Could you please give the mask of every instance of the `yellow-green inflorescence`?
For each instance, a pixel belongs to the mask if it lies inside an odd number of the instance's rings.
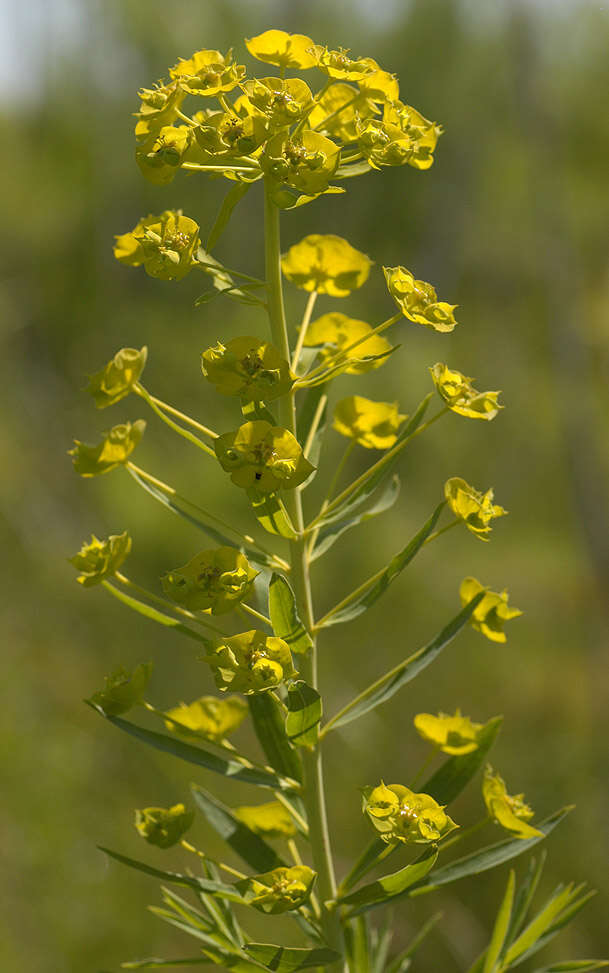
[[[219,641],[205,657],[211,669],[217,686],[220,690],[243,693],[247,695],[274,689],[295,675],[291,654],[288,644],[281,638],[267,635],[257,630],[251,630]]]
[[[446,814],[444,807],[428,794],[414,792],[404,785],[386,785],[382,782],[378,787],[364,789],[363,808],[382,840],[388,843],[395,842],[421,844],[435,843],[459,826]]]
[[[84,543],[78,553],[68,560],[80,573],[76,580],[86,588],[100,583],[105,579],[114,575],[123,564],[130,552],[132,544],[130,535],[126,531],[119,535],[110,535],[106,540],[100,540],[93,534],[89,543]]]
[[[163,590],[172,600],[190,610],[208,610],[215,614],[223,614],[231,611],[251,593],[253,584],[258,572],[252,568],[245,556],[237,550],[229,547],[221,547],[202,551],[196,555],[183,567],[168,572],[162,579]]]
[[[317,876],[313,870],[306,866],[296,866],[292,867],[280,867],[234,883],[247,904],[266,914],[276,915],[296,909],[309,899]]]

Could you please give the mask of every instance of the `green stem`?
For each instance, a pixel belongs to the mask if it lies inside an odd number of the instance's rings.
[[[164,609],[180,615],[186,618],[190,621],[202,627],[207,628],[224,637],[229,637],[227,633],[217,626],[174,603],[167,600],[144,588],[132,581],[116,570],[114,577],[125,587],[151,602],[158,605]]]
[[[457,518],[446,525],[442,528],[429,535],[423,543],[423,546],[436,539],[443,534],[448,531],[461,524],[463,522]]]
[[[307,812],[309,835],[314,867],[317,872],[321,914],[321,924],[329,946],[343,955],[344,951],[340,918],[336,910],[329,911],[324,903],[335,898],[336,885],[326,812],[321,752],[318,746],[311,750],[302,747],[303,779],[303,798]],[[268,284],[268,309],[272,339],[284,359],[291,360],[281,281],[279,210],[272,201],[270,185],[265,180],[265,251],[266,277]],[[304,536],[290,542],[291,579],[299,614],[309,632],[313,631],[314,621],[306,543]],[[291,391],[279,399],[280,421],[292,434],[296,434],[295,394]],[[317,687],[317,661],[315,640],[312,636],[312,649],[300,658],[301,677],[312,687]],[[286,491],[286,506],[296,529],[301,532],[304,524],[301,493],[297,490]]]
[[[139,384],[141,383],[135,383],[134,390],[137,393],[139,389],[146,391],[150,401],[164,411],[172,415],[198,430],[213,440],[218,438],[218,434],[201,423],[184,413],[167,403],[152,395]]]
[[[447,848],[461,841],[465,838],[469,837],[478,831],[490,821],[490,817],[486,816],[473,825],[463,830],[459,830],[456,834],[445,841],[440,841],[440,846],[443,852]]]
[[[342,363],[347,359],[348,353],[375,335],[380,334],[401,319],[402,315],[398,313],[374,328],[368,333],[360,337],[339,350],[310,372],[301,378],[297,384],[302,387],[306,387],[309,382],[328,371],[331,371],[333,367]]]
[[[136,393],[145,400],[159,418],[174,431],[200,449],[212,457],[216,458],[214,450],[196,436],[176,423],[166,415],[143,386],[137,383],[132,387]]]
[[[297,368],[302,350],[307,331],[318,294],[317,290],[313,290],[310,294],[308,298],[300,328],[299,334],[291,365],[292,372],[296,373]]]
[[[270,619],[266,616],[252,607],[244,603],[240,603],[238,607],[238,612],[241,614],[248,614],[260,621],[269,628],[272,628]]]

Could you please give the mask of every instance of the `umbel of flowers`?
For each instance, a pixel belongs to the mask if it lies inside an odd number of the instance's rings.
[[[139,91],[135,159],[144,177],[162,188],[179,174],[226,179],[228,190],[216,221],[202,234],[200,222],[176,209],[143,216],[114,242],[117,261],[168,282],[201,272],[211,285],[196,303],[205,305],[216,296],[267,311],[269,332],[253,335],[250,317],[242,335],[225,334],[221,316],[207,312],[207,343],[201,350],[202,381],[235,401],[232,428],[215,431],[213,415],[197,419],[155,396],[144,383],[148,349],[122,348],[90,378],[89,391],[96,407],[103,410],[133,396],[198,452],[193,474],[200,502],[185,498],[169,483],[133,462],[146,426],[142,419],[119,421],[92,447],[77,440],[71,454],[76,472],[87,478],[122,468],[148,496],[202,534],[151,590],[123,572],[133,544],[128,531],[89,541],[70,559],[84,588],[96,586],[164,629],[166,640],[187,639],[194,650],[192,699],[158,705],[147,699],[153,664],[115,669],[88,702],[98,713],[141,742],[207,772],[262,791],[265,799],[230,807],[195,782],[191,801],[160,806],[151,781],[150,806],[135,811],[136,832],[147,842],[191,860],[166,871],[112,851],[112,858],[163,879],[163,906],[156,914],[195,937],[200,953],[192,959],[135,961],[128,968],[207,962],[244,971],[318,969],[399,973],[409,968],[414,947],[391,956],[391,929],[376,929],[370,911],[395,902],[407,910],[409,897],[513,858],[543,839],[566,813],[564,809],[533,826],[533,811],[488,765],[482,780],[481,821],[466,827],[447,808],[482,768],[502,722],[499,716],[480,723],[460,713],[416,713],[414,727],[440,765],[425,782],[410,763],[378,755],[380,782],[361,788],[371,839],[346,874],[337,877],[332,848],[332,810],[325,806],[322,755],[326,736],[382,705],[439,656],[444,647],[468,624],[493,643],[506,642],[506,624],[522,613],[472,576],[455,585],[455,616],[421,648],[416,647],[334,714],[333,692],[318,685],[317,653],[332,647],[323,630],[350,622],[373,606],[426,546],[459,524],[480,540],[488,540],[494,521],[506,514],[489,489],[481,491],[457,474],[448,478],[424,524],[402,540],[398,552],[324,613],[312,602],[311,577],[316,561],[330,552],[345,532],[387,511],[399,498],[398,462],[403,451],[438,421],[495,420],[501,409],[497,391],[479,391],[463,373],[441,362],[431,365],[429,391],[420,404],[373,400],[357,392],[342,396],[328,417],[328,390],[342,375],[359,382],[396,353],[388,329],[422,327],[440,339],[457,328],[456,306],[409,268],[385,266],[386,303],[370,321],[338,311],[334,302],[354,295],[376,271],[371,257],[334,233],[311,233],[281,253],[280,213],[354,186],[353,177],[391,165],[429,170],[442,128],[401,98],[398,79],[371,58],[317,44],[310,37],[272,29],[245,41],[250,56],[265,66],[257,77],[231,52],[205,49],[176,61],[164,79]],[[471,970],[502,973],[540,946],[586,899],[570,886],[522,932],[537,866],[509,922],[514,896],[513,874],[489,948]],[[259,277],[227,267],[212,254],[233,211],[258,182],[264,195],[264,273]],[[226,475],[227,493],[241,497],[251,516],[251,534],[232,524],[229,512],[207,508],[204,471],[212,464]],[[294,946],[255,942],[247,931],[247,910],[294,918],[298,937]],[[243,868],[210,857],[186,836],[202,817],[226,841]],[[500,845],[478,848],[451,867],[452,845],[492,821],[504,831]],[[348,441],[342,458],[328,477],[319,458],[322,439],[330,429]],[[288,322],[283,303],[283,280],[304,293],[302,321]],[[248,714],[261,748],[257,755],[233,740]],[[304,495],[319,470],[329,485],[313,509]],[[401,858],[399,869],[370,882],[366,876],[392,854]],[[343,795],[357,814],[356,785],[342,762]],[[364,472],[349,479],[350,456],[359,446]],[[136,706],[143,710],[144,722],[124,719]]]

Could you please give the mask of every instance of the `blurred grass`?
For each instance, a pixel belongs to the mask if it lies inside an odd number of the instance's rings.
[[[424,552],[369,616],[330,631],[322,640],[322,677],[332,710],[435,632],[455,610],[459,580],[467,573],[509,591],[526,615],[511,625],[506,646],[493,645],[470,631],[412,686],[374,714],[328,738],[329,797],[336,854],[343,870],[369,834],[359,811],[359,784],[409,779],[425,754],[410,725],[416,711],[460,708],[477,720],[503,712],[507,721],[494,758],[514,790],[524,789],[540,816],[574,800],[578,809],[549,843],[548,878],[588,880],[603,893],[546,954],[549,958],[604,953],[607,840],[606,820],[607,598],[609,591],[607,412],[609,271],[607,260],[609,123],[599,101],[609,82],[607,10],[581,2],[543,10],[514,1],[486,21],[460,0],[418,0],[375,22],[356,3],[212,3],[108,2],[83,4],[81,31],[65,53],[47,47],[33,69],[35,97],[8,99],[0,106],[12,172],[0,189],[7,227],[0,289],[4,407],[0,445],[6,690],[0,717],[3,737],[3,899],[0,968],[40,973],[114,969],[130,956],[188,954],[189,944],[142,911],[157,895],[153,882],[108,865],[94,844],[140,853],[131,822],[132,808],[180,800],[193,774],[124,740],[80,704],[112,667],[151,658],[157,665],[151,694],[162,706],[210,689],[209,677],[188,646],[130,615],[98,591],[83,592],[66,560],[92,530],[99,536],[128,527],[135,538],[129,573],[148,586],[204,545],[185,525],[152,504],[123,473],[86,482],[74,477],[66,452],[73,436],[87,440],[124,417],[150,420],[136,462],[248,524],[241,500],[218,470],[172,439],[137,399],[97,414],[81,391],[91,373],[123,345],[150,347],[146,381],[154,393],[224,430],[235,423],[235,412],[200,379],[199,353],[217,339],[266,328],[261,313],[219,302],[195,309],[200,279],[165,285],[113,262],[111,240],[145,213],[178,205],[209,229],[226,184],[180,177],[166,190],[145,184],[132,161],[135,91],[198,46],[225,48],[273,24],[371,55],[400,76],[403,99],[446,126],[432,171],[387,170],[350,183],[348,197],[331,197],[284,218],[284,247],[308,232],[338,232],[376,259],[374,278],[339,309],[377,323],[390,307],[378,266],[401,263],[437,284],[440,295],[461,305],[460,328],[443,338],[404,323],[394,331],[402,351],[356,390],[393,399],[409,412],[429,388],[427,367],[440,359],[476,377],[481,388],[503,388],[506,410],[493,424],[473,424],[452,415],[409,450],[402,461],[403,491],[395,511],[341,540],[315,577],[316,596],[323,611],[384,561],[423,523],[449,475],[462,475],[481,488],[493,483],[497,499],[512,515],[496,527],[491,546],[457,530]],[[444,930],[421,956],[420,969],[464,969],[484,943],[505,877],[501,874],[443,893]],[[255,189],[241,205],[217,252],[221,260],[261,274],[261,201]],[[423,899],[398,911],[400,939],[438,902]],[[200,774],[197,778],[236,802],[256,798]],[[474,820],[479,800],[475,793],[455,808],[457,820]],[[322,460],[330,470],[343,444],[330,432]],[[303,298],[293,290],[287,295],[291,321],[299,320]],[[333,395],[350,394],[355,385],[341,378]],[[327,298],[318,311],[338,308]]]

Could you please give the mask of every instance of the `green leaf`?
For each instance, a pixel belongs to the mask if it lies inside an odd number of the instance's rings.
[[[208,948],[203,951],[214,964],[222,966],[222,968],[230,970],[234,973],[249,973],[265,968],[252,960],[243,959],[238,956],[234,956],[224,953],[219,950],[212,950]]]
[[[224,776],[250,784],[282,790],[292,790],[295,784],[268,770],[254,766],[246,766],[235,759],[225,757],[186,742],[177,737],[158,733],[131,723],[119,717],[108,716],[99,708],[89,703],[95,709],[109,722],[130,735],[154,748],[192,764],[208,769]]]
[[[155,968],[202,965],[208,965],[210,960],[205,956],[175,959],[170,960],[153,957],[125,962],[120,965],[122,969],[134,970]]]
[[[231,810],[210,793],[194,783],[191,787],[195,802],[208,822],[233,851],[258,873],[286,865],[276,851],[242,822],[235,817]]]
[[[339,893],[346,892],[351,888],[369,871],[383,860],[393,854],[398,848],[398,844],[390,845],[375,836],[371,841],[340,884]]]
[[[548,944],[560,931],[564,926],[568,924],[587,903],[592,898],[596,895],[596,891],[592,890],[590,892],[570,904],[560,915],[550,928],[526,953],[522,954],[514,965],[517,966],[526,960]]]
[[[251,504],[253,512],[261,526],[269,533],[292,540],[297,539],[298,536],[282,501],[277,493],[261,493],[255,490],[248,490],[247,494]]]
[[[400,491],[400,477],[395,473],[390,481],[382,488],[371,505],[365,508],[362,512],[342,521],[336,522],[327,526],[320,531],[314,548],[309,558],[312,563],[328,551],[339,538],[346,531],[379,515],[392,507],[398,498]]]
[[[97,846],[100,850],[113,859],[122,864],[164,881],[214,895],[219,895],[231,901],[242,902],[242,898],[234,886],[197,877],[158,869],[147,864],[123,855],[101,846]]]
[[[498,961],[506,941],[512,912],[515,888],[515,871],[511,869],[509,875],[507,886],[502,902],[498,911],[489,946],[487,950],[482,973],[495,973],[498,969]]]
[[[223,201],[217,217],[210,231],[205,247],[208,252],[214,248],[227,225],[235,207],[246,194],[251,187],[253,183],[237,182],[228,192]]]
[[[181,633],[207,647],[212,645],[211,641],[201,634],[168,615],[127,594],[105,579],[101,584],[107,591],[120,601],[143,616],[158,623]]]
[[[505,954],[504,961],[504,968],[508,967],[526,955],[530,955],[530,951],[550,930],[563,911],[570,905],[580,901],[579,894],[582,890],[582,886],[574,887],[570,885],[565,888],[559,886],[542,909],[512,944]]]
[[[585,959],[580,960],[567,961],[536,969],[533,973],[586,973],[609,966],[609,960]]]
[[[298,781],[302,781],[302,769],[299,755],[291,746],[288,740],[285,728],[285,720],[278,701],[269,693],[249,694],[247,700],[256,734],[269,763],[278,773]]]
[[[324,734],[331,728],[345,725],[360,717],[388,700],[432,662],[460,631],[468,621],[476,607],[485,595],[485,592],[479,592],[433,640],[379,679],[358,696],[325,725]]]
[[[316,746],[319,735],[319,726],[322,716],[322,700],[320,694],[303,680],[298,680],[291,683],[288,689],[288,712],[285,725],[288,738],[293,745],[306,747],[312,749]]]
[[[537,887],[544,866],[547,853],[543,849],[537,862],[535,858],[530,859],[528,871],[516,895],[508,937],[510,943],[519,932],[524,922]]]
[[[357,617],[364,612],[376,602],[400,573],[413,559],[432,532],[445,505],[446,501],[442,501],[437,507],[421,529],[401,551],[392,558],[383,572],[373,577],[369,586],[363,585],[340,603],[340,610],[333,610],[324,617],[319,624],[320,629],[333,625],[344,623]]]
[[[327,398],[321,386],[306,391],[297,421],[297,439],[303,446],[307,445],[312,427],[319,410],[321,410],[321,415],[317,422],[316,430],[306,452],[306,458],[313,466],[317,466],[327,422]],[[304,359],[301,353],[301,364]]]
[[[440,804],[446,805],[452,802],[464,789],[485,761],[488,753],[494,743],[503,722],[503,716],[498,716],[488,721],[480,732],[478,738],[478,748],[470,753],[458,756],[449,757],[427,781],[421,788],[421,791],[430,795]]]
[[[416,861],[393,873],[386,875],[348,895],[337,900],[338,904],[352,907],[347,914],[348,919],[372,908],[384,905],[403,893],[413,885],[423,880],[435,863],[438,856],[438,849],[436,845],[430,845]]]
[[[345,943],[349,965],[349,969],[357,970],[357,973],[371,973],[370,963],[372,954],[372,940],[368,917],[364,915],[356,918],[353,922],[344,925]]]
[[[244,946],[244,951],[267,969],[281,973],[290,973],[308,968],[325,966],[333,963],[340,959],[340,954],[328,948],[298,948],[284,947],[271,944],[249,943]]]
[[[375,355],[364,356],[360,358],[354,357],[350,357],[338,362],[319,374],[307,381],[306,376],[301,379],[302,385],[299,387],[311,389],[319,388],[332,379],[342,374],[348,369],[358,365],[368,365],[385,360],[399,349],[400,345],[392,346],[389,350]]]
[[[463,857],[435,871],[424,881],[411,890],[410,894],[421,894],[466,877],[484,872],[527,852],[546,837],[574,807],[568,806],[557,811],[536,826],[542,832],[541,836],[528,839],[510,838]]]
[[[295,653],[307,653],[312,647],[312,641],[304,626],[298,614],[294,593],[287,580],[281,575],[273,573],[270,581],[268,594],[270,619],[275,636],[282,638],[289,646],[291,651]]]
[[[202,518],[211,516],[187,500],[174,493],[170,496],[166,494],[159,488],[148,482],[130,467],[127,467],[129,473],[138,484],[156,500],[176,514],[206,534],[222,546],[232,546],[239,545],[249,560],[257,564],[270,567],[276,566],[275,558],[256,546],[252,537],[251,541],[252,546],[243,543],[238,531],[232,539]]]
[[[423,941],[442,918],[443,913],[437,913],[424,923],[424,924],[408,946],[408,947],[395,957],[387,968],[386,973],[401,973],[409,967],[403,965],[412,957]]]

